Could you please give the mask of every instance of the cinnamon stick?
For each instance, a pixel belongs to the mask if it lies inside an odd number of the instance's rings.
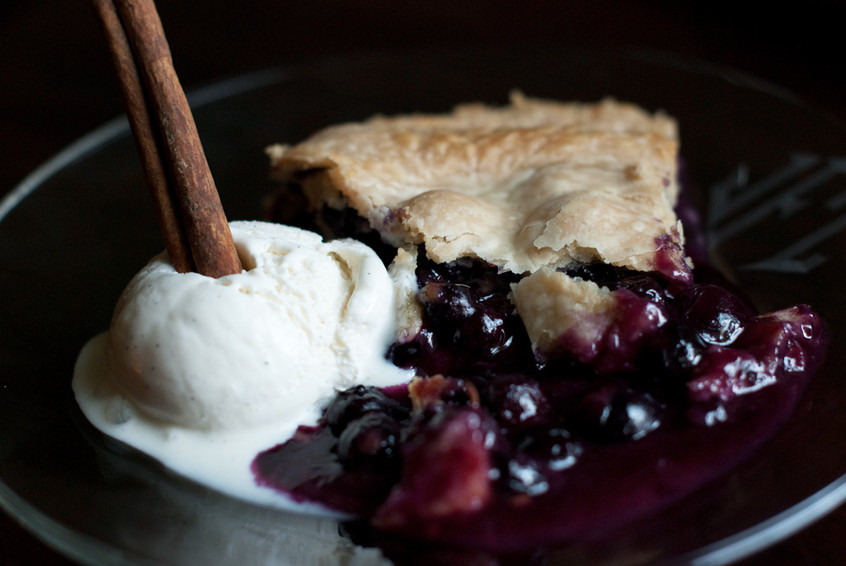
[[[152,0],[92,0],[105,32],[116,70],[135,139],[148,181],[167,250],[173,265],[181,272],[193,270],[212,278],[240,272],[242,268],[222,206],[204,153],[190,108],[174,69],[170,52],[158,14]]]
[[[111,0],[92,0],[98,15],[106,38],[121,90],[126,111],[145,174],[159,225],[170,261],[178,272],[184,273],[195,270],[190,248],[171,199],[167,173],[159,156],[155,132],[150,120],[142,84],[128,40],[114,6]]]

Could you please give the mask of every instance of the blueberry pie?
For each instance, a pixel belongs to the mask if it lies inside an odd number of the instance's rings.
[[[663,506],[707,482],[749,453],[790,411],[822,357],[826,333],[818,316],[804,304],[763,314],[705,263],[686,240],[699,241],[696,224],[681,226],[678,135],[674,118],[610,99],[590,104],[560,103],[513,94],[507,107],[465,104],[444,115],[377,116],[366,121],[329,127],[297,145],[269,147],[273,177],[282,184],[275,205],[269,208],[274,219],[319,229],[326,237],[356,237],[372,246],[390,267],[403,301],[401,330],[386,356],[397,366],[414,369],[417,376],[406,386],[380,388],[359,386],[339,392],[325,408],[318,427],[301,427],[290,441],[259,454],[252,466],[260,484],[364,518],[380,533],[500,551],[573,539],[596,528],[609,528]]]

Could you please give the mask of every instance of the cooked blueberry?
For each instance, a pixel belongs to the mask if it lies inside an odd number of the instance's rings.
[[[727,345],[732,343],[743,331],[746,323],[754,314],[742,300],[724,288],[709,284],[691,286],[678,295],[675,302],[679,312],[679,331],[684,338],[697,340],[703,344]]]
[[[628,289],[639,296],[647,299],[658,304],[663,304],[666,299],[666,291],[656,278],[648,274],[640,272],[627,272],[620,277],[619,286]]]
[[[539,462],[522,454],[518,454],[515,458],[511,459],[507,462],[505,473],[507,487],[512,491],[532,496],[543,494],[549,489],[549,484]]]
[[[680,338],[678,340],[671,343],[669,347],[664,350],[664,355],[663,360],[669,374],[682,380],[689,378],[692,370],[702,359],[704,347],[698,340],[691,341],[691,340]]]
[[[338,439],[337,454],[343,460],[362,460],[376,458],[386,460],[395,456],[399,444],[401,428],[397,421],[382,413],[370,412],[350,422],[341,433]]]
[[[450,353],[438,347],[437,340],[434,333],[429,328],[423,328],[415,337],[408,341],[393,344],[389,349],[387,358],[397,366],[405,368],[418,367],[431,375],[442,373],[452,367],[452,357]]]
[[[548,421],[551,410],[547,398],[536,381],[524,379],[507,379],[491,384],[489,396],[491,409],[498,421],[510,430],[517,430],[540,426]]]
[[[524,438],[518,448],[519,452],[529,454],[534,458],[545,462],[547,467],[553,471],[560,471],[571,467],[576,464],[583,451],[583,446],[565,429],[556,427],[538,431]]]
[[[601,442],[620,442],[628,439],[637,440],[658,428],[661,424],[663,408],[650,394],[617,384],[608,384],[586,394],[576,406],[574,418],[577,429],[593,440]]]
[[[470,288],[466,285],[431,282],[422,287],[420,294],[426,307],[427,314],[435,320],[460,320],[468,318],[474,315],[476,311]]]
[[[340,434],[350,422],[370,412],[384,413],[395,418],[402,418],[405,412],[401,403],[394,399],[378,388],[359,385],[343,391],[339,392],[332,400],[325,410],[324,415],[324,421],[336,435]]]

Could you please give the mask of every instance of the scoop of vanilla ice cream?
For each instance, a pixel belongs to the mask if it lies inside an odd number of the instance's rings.
[[[178,274],[163,255],[156,257],[133,278],[117,304],[106,342],[106,371],[108,379],[136,410],[153,419],[188,429],[236,431],[288,419],[332,395],[335,390],[359,383],[381,386],[404,382],[409,376],[385,360],[385,353],[395,334],[396,317],[392,281],[380,259],[369,247],[350,239],[325,242],[317,234],[282,225],[258,222],[231,222],[231,230],[245,271],[215,279],[193,273]]]

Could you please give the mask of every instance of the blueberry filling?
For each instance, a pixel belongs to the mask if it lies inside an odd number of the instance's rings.
[[[292,439],[257,456],[253,468],[258,482],[302,500],[315,501],[368,520],[381,533],[494,550],[506,550],[570,540],[594,528],[609,528],[663,506],[714,478],[749,454],[788,414],[821,360],[825,346],[824,326],[818,316],[804,304],[764,315],[706,265],[680,277],[658,266],[651,274],[603,265],[579,265],[565,270],[570,277],[593,282],[612,292],[616,315],[599,340],[586,344],[577,334],[560,337],[561,349],[555,356],[537,356],[509,294],[521,277],[477,260],[463,259],[447,264],[432,263],[421,248],[416,273],[424,326],[411,341],[394,344],[387,355],[397,365],[417,370],[418,377],[408,386],[383,390],[360,386],[340,393],[327,405],[318,428],[301,428]],[[323,219],[335,222],[335,235],[356,229],[345,213],[335,212]]]
[[[424,326],[420,333],[409,342],[392,346],[388,356],[400,367],[413,367],[424,374],[433,375],[440,373],[459,376],[488,371],[500,372],[509,370],[532,371],[534,361],[524,327],[508,297],[510,290],[509,284],[518,278],[510,274],[499,274],[496,268],[479,261],[461,260],[447,264],[436,264],[420,252],[416,272],[420,299],[424,312]]]

